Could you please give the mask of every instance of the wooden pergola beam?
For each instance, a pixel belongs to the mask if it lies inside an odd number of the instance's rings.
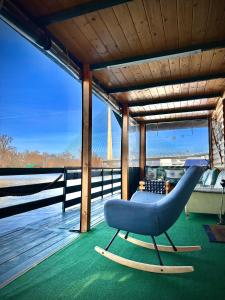
[[[167,80],[158,82],[154,82],[145,84],[142,84],[124,87],[120,87],[110,88],[106,89],[108,93],[112,94],[113,93],[121,93],[128,92],[136,90],[141,90],[146,89],[159,87],[168,86],[179,84],[192,83],[196,82],[212,80],[219,79],[224,79],[225,77],[225,73],[214,73],[216,74],[212,74],[201,76],[199,76],[184,78],[174,80]]]
[[[107,68],[118,68],[132,65],[136,64],[147,63],[161,60],[166,59],[188,56],[219,48],[225,48],[225,42],[224,40],[222,41],[218,41],[205,44],[201,44],[193,46],[182,48],[173,49],[173,50],[164,51],[153,53],[146,55],[135,56],[122,59],[114,60],[106,62],[99,63],[93,64],[90,66],[93,71],[95,70],[99,70]]]
[[[146,128],[145,124],[140,124],[140,157],[139,161],[140,175],[140,180],[143,180],[145,174],[144,174],[146,162]]]
[[[216,105],[215,104],[212,104],[208,105],[194,106],[186,107],[182,107],[171,109],[165,109],[146,111],[136,112],[130,113],[131,116],[135,118],[143,117],[148,116],[162,115],[167,114],[180,113],[193,112],[200,111],[211,110],[215,109]]]
[[[139,100],[129,101],[128,103],[128,107],[144,106],[149,105],[159,104],[175,102],[182,102],[186,101],[197,100],[208,99],[217,98],[221,97],[221,93],[210,93],[208,94],[204,94],[189,96],[185,96],[176,98],[172,97],[164,98],[151,99]]]
[[[80,213],[81,215],[80,220],[80,224],[81,232],[86,232],[90,230],[91,196],[91,166],[92,144],[92,75],[89,66],[85,64],[83,67],[82,90],[82,152],[81,163],[82,167],[81,192],[81,198],[82,196]]]
[[[128,200],[129,196],[129,161],[128,142],[129,120],[129,110],[127,105],[124,105],[122,109],[122,125],[121,144],[121,176],[122,188],[121,186],[122,192],[121,196],[123,200]]]
[[[182,121],[186,121],[201,120],[205,120],[210,116],[208,115],[195,115],[197,116],[193,116],[187,117],[188,116],[183,117],[167,118],[163,118],[151,120],[142,120],[138,122],[141,124],[147,124],[164,123],[171,122]]]
[[[103,1],[93,1],[71,7],[64,10],[63,10],[39,17],[37,20],[38,24],[42,26],[47,26],[56,23],[62,22],[66,20],[80,16],[86,14],[104,9],[121,4],[131,1],[132,0],[105,0]]]

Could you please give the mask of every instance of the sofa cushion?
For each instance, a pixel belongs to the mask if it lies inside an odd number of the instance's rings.
[[[208,175],[204,183],[205,186],[215,185],[219,172],[219,170],[217,169],[213,169],[211,170],[210,170]]]
[[[208,176],[209,176],[210,170],[211,169],[209,169],[205,171],[200,179],[200,183],[204,185],[206,181]]]
[[[218,176],[216,182],[214,186],[214,188],[221,189],[222,189],[222,187],[220,183],[223,178],[225,181],[225,170],[223,171],[221,171]]]

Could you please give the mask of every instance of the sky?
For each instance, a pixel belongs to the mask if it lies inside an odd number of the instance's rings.
[[[208,127],[204,127],[195,128],[189,127],[191,128],[183,128],[171,130],[147,131],[147,157],[155,157],[169,155],[167,156],[174,155],[183,154],[187,155],[192,154],[197,154],[208,153],[209,149],[208,142]],[[207,120],[205,125],[207,126]]]
[[[58,153],[69,151],[77,157],[80,157],[81,143],[81,117],[82,113],[81,98],[81,83],[75,79],[53,61],[6,24],[0,20],[0,105],[0,134],[6,134],[13,137],[13,144],[18,151],[37,150],[41,152]],[[93,95],[93,150],[101,157],[106,158],[107,109],[107,105]],[[114,155],[117,159],[120,155],[120,128],[114,116],[112,116]]]

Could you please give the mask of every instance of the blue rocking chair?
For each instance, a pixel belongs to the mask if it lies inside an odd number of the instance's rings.
[[[188,169],[182,177],[174,189],[167,195],[154,194],[149,192],[136,192],[132,197],[130,201],[118,200],[110,200],[105,203],[104,210],[106,223],[111,227],[117,229],[117,231],[110,242],[104,250],[96,245],[95,249],[98,253],[120,264],[133,268],[149,272],[164,273],[180,273],[191,272],[194,270],[192,266],[164,266],[159,251],[174,252],[183,252],[201,250],[201,246],[175,246],[166,231],[175,223],[189,199],[190,196],[195,186],[198,182],[204,170],[202,167],[194,166]],[[115,238],[118,234],[122,238],[136,245],[150,249],[156,250],[159,261],[159,265],[147,264],[127,259],[114,254],[108,251],[108,250]],[[128,236],[130,232],[138,234],[151,236],[153,243],[148,243]],[[171,245],[172,246],[157,245],[154,238],[164,233]],[[119,234],[120,230],[126,231],[126,234]]]

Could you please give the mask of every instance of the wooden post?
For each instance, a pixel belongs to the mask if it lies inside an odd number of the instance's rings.
[[[110,161],[112,160],[112,132],[111,115],[111,109],[109,105],[108,106],[108,110],[107,131],[107,160]]]
[[[214,167],[213,166],[213,150],[212,135],[212,115],[210,115],[208,119],[208,127],[209,143],[209,154],[210,168]]]
[[[81,199],[80,226],[81,232],[87,232],[90,228],[90,221],[91,199],[91,169],[92,135],[92,78],[90,68],[86,63],[83,67],[82,90],[82,159],[81,157],[82,163],[82,178],[81,182],[82,186],[81,191],[82,201]]]
[[[63,190],[63,194],[62,209],[63,213],[65,213],[65,207],[66,197],[67,181],[67,171],[65,166],[64,168],[64,174],[63,181],[64,179]]]
[[[122,199],[127,200],[128,200],[129,194],[128,187],[129,167],[128,163],[129,165],[128,140],[129,120],[129,109],[127,105],[124,105],[122,109],[122,126],[121,145],[121,170],[122,172],[121,176],[122,184]]]
[[[144,178],[144,170],[146,163],[146,125],[144,124],[140,124],[140,155],[139,159],[140,177],[141,182]]]

